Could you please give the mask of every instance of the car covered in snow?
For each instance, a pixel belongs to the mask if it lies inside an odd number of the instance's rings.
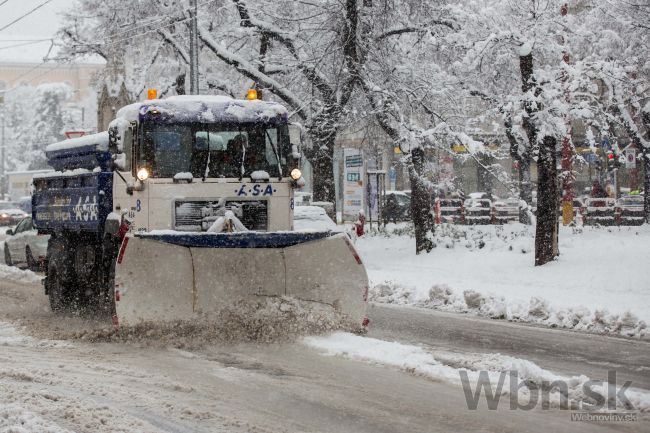
[[[33,224],[32,217],[27,217],[22,219],[14,229],[9,229],[6,233],[7,237],[4,243],[4,259],[6,264],[10,266],[25,266],[32,270],[42,270],[45,262],[49,235],[39,235]]]
[[[312,204],[312,192],[296,191],[294,194],[294,200],[295,206],[308,206]]]
[[[0,204],[0,226],[9,226],[17,224],[17,223],[28,215],[25,211],[17,207],[17,205],[11,202],[4,202]]]
[[[630,196],[623,197],[616,201],[615,209],[617,221],[619,225],[642,225],[645,220],[643,196],[630,195]]]
[[[615,225],[616,221],[616,214],[615,210],[616,200],[612,198],[588,198],[585,204],[585,210],[583,215],[584,221],[584,225]]]
[[[494,202],[494,219],[495,223],[500,224],[506,224],[510,222],[515,222],[519,221],[520,211],[520,200],[516,198],[507,198],[509,199],[499,200]]]
[[[440,199],[437,199],[437,205],[439,210],[441,222],[461,224],[464,223],[465,212],[463,200],[459,198],[444,198]]]
[[[479,224],[484,225],[493,223],[493,202],[490,194],[482,192],[475,192],[470,194],[464,203],[465,215],[465,220],[466,224]]]
[[[317,206],[297,206],[294,210],[294,231],[318,231],[329,230],[334,232],[343,230],[338,226],[334,222],[328,215],[324,208]]]

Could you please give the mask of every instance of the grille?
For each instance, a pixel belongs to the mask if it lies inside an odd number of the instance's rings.
[[[268,202],[264,200],[222,200],[213,201],[177,201],[175,204],[175,212],[174,229],[180,231],[206,231],[219,217],[224,215],[226,211],[231,210],[247,229],[255,231],[266,231],[268,228]]]

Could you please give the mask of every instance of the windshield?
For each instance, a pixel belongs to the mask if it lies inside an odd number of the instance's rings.
[[[153,177],[164,178],[174,177],[177,173],[191,173],[194,178],[234,178],[249,177],[254,171],[265,171],[272,177],[279,177],[284,175],[282,167],[286,166],[289,142],[288,127],[284,125],[269,127],[257,124],[229,125],[194,124],[190,125],[146,125],[144,130],[143,145],[140,152],[140,165],[150,167]]]

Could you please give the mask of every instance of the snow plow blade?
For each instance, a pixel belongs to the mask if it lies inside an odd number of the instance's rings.
[[[116,318],[119,324],[135,324],[145,321],[185,320],[212,317],[239,300],[258,300],[263,297],[284,296],[325,305],[346,316],[354,323],[365,326],[368,283],[366,271],[354,247],[346,234],[332,234],[328,232],[280,232],[274,233],[241,232],[237,233],[139,234],[126,236],[122,244],[116,266],[115,282]]]

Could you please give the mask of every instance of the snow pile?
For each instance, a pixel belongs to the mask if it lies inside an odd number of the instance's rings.
[[[591,332],[640,337],[647,335],[647,324],[650,320],[650,271],[647,267],[650,257],[650,251],[645,246],[650,240],[650,227],[622,228],[562,228],[560,235],[560,256],[558,261],[535,268],[533,254],[534,240],[531,228],[517,224],[501,226],[456,226],[443,224],[436,232],[435,239],[437,246],[430,254],[415,255],[410,226],[400,226],[392,233],[381,232],[358,239],[357,247],[367,267],[371,284],[370,297],[371,301],[411,305],[457,312],[468,312],[491,318],[526,322]]]
[[[504,296],[484,295],[472,289],[457,293],[446,285],[435,285],[430,288],[427,298],[422,299],[417,288],[407,288],[391,282],[385,282],[372,287],[369,292],[369,300],[375,302],[417,306],[451,312],[470,313],[489,318],[536,324],[601,334],[610,334],[642,338],[647,335],[647,323],[629,311],[619,314],[614,314],[605,309],[592,310],[583,306],[561,308],[550,306],[547,300],[532,296],[529,301],[507,301]]]
[[[503,380],[501,391],[504,395],[510,393],[510,381],[513,376],[501,373],[517,372],[517,383],[512,385],[521,400],[526,401],[530,396],[531,389],[541,389],[557,381],[567,384],[567,393],[566,397],[571,408],[588,409],[594,402],[591,396],[583,394],[584,386],[591,379],[583,375],[570,377],[558,375],[541,367],[530,361],[499,354],[445,354],[445,359],[436,359],[431,352],[422,347],[364,337],[342,332],[337,332],[327,336],[310,336],[303,339],[304,344],[322,351],[329,356],[340,356],[351,359],[394,367],[412,374],[428,377],[435,380],[442,380],[457,384],[461,383],[461,372],[468,377],[472,390],[476,389],[481,373],[489,379],[493,391],[497,391],[499,382]],[[616,397],[615,406],[620,409],[634,409],[643,412],[650,412],[650,393],[637,389],[629,389],[624,392],[625,396],[633,407],[628,407]],[[607,399],[613,394],[606,383],[596,382],[591,386],[591,390]],[[563,398],[558,389],[551,388],[549,401],[552,407],[558,407]]]
[[[48,340],[38,340],[28,336],[22,335],[15,327],[8,323],[0,322],[0,347],[31,347],[48,348],[52,347],[65,348],[74,347],[70,344],[62,341]]]
[[[256,170],[258,171],[253,171],[250,176],[252,180],[256,182],[267,181],[271,178],[268,172],[261,170]]]
[[[165,322],[145,322],[133,325],[121,325],[118,329],[108,324],[85,324],[84,328],[50,330],[49,338],[76,339],[91,342],[125,342],[181,348],[196,348],[212,342],[262,342],[287,341],[299,336],[318,334],[339,330],[362,332],[361,326],[324,304],[302,301],[292,298],[270,296],[248,301],[242,300],[222,310],[211,319],[181,320]]]
[[[0,264],[0,279],[5,280],[9,280],[15,282],[30,284],[41,283],[42,277],[31,271],[27,270],[22,270],[18,268],[8,266],[4,264]]]
[[[193,174],[190,172],[179,172],[174,175],[173,179],[176,180],[192,181],[193,179]]]
[[[34,414],[15,404],[0,404],[0,432],[5,433],[74,433],[69,430],[63,428]]]

